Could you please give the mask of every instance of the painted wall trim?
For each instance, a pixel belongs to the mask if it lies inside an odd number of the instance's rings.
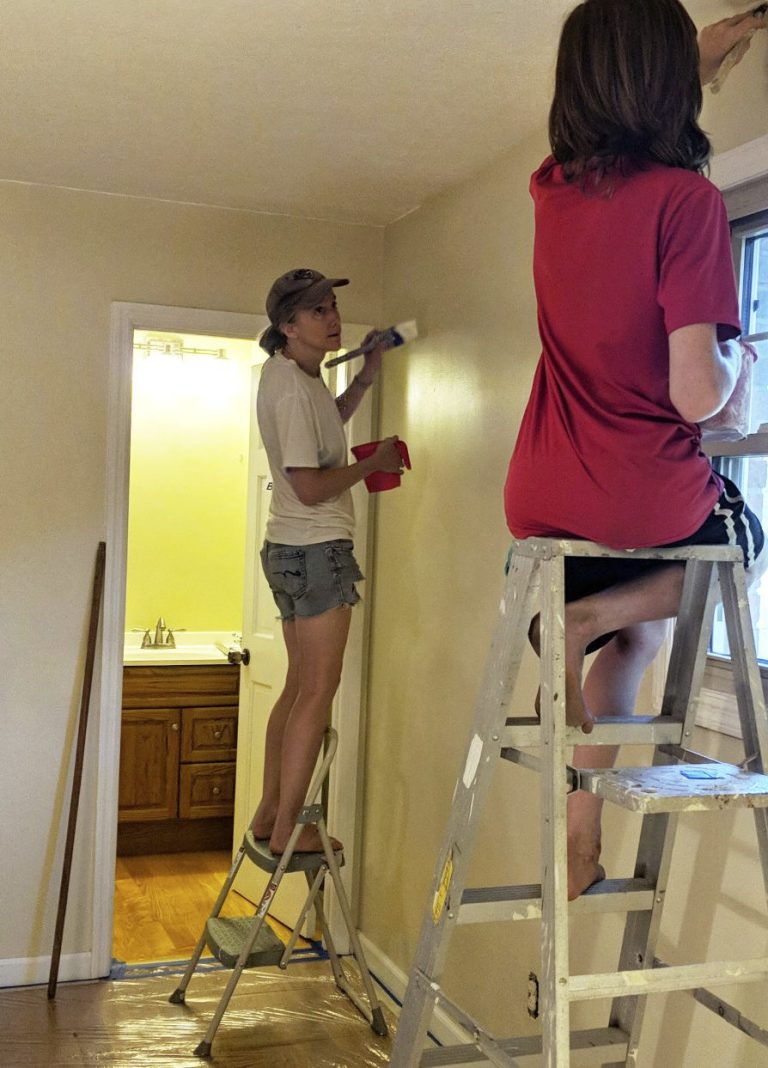
[[[753,180],[768,175],[768,134],[761,137],[714,156],[711,161],[710,176],[712,182],[724,191]]]
[[[98,734],[97,808],[94,851],[92,941],[86,972],[76,978],[107,977],[111,968],[122,683],[122,655],[125,602],[133,331],[139,329],[255,339],[269,323],[264,315],[122,302],[113,302],[111,311],[106,485],[107,543]],[[355,827],[361,790],[363,744],[361,714],[367,655],[367,627],[354,638],[351,634],[333,717],[345,742],[339,745],[333,778],[341,787],[329,791],[328,823],[346,842],[346,865],[342,872],[356,912],[357,842],[360,827]],[[359,525],[356,546],[361,562],[368,552],[368,503],[366,494],[356,501]],[[340,951],[345,942],[344,925],[333,901],[328,914],[333,936]],[[372,426],[372,415],[363,411],[351,433],[369,434]],[[366,332],[364,326],[344,323],[344,329]],[[354,791],[358,804],[349,805],[350,791]]]
[[[0,988],[20,986],[48,984],[51,961],[51,955],[26,958],[9,958],[0,960]],[[65,954],[60,957],[58,980],[61,982],[90,979],[92,975],[92,956],[89,952],[77,954]]]
[[[106,487],[107,549],[104,604],[98,750],[97,811],[94,852],[92,954],[91,978],[107,976],[111,968],[113,907],[117,827],[116,823],[120,740],[120,718],[122,687],[122,652],[125,603],[131,402],[132,350],[134,329],[145,329],[238,337],[254,339],[268,325],[266,317],[241,313],[122,302],[113,302],[111,309]]]

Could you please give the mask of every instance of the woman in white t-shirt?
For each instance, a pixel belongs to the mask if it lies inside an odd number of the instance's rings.
[[[364,365],[343,394],[333,399],[319,372],[326,354],[341,347],[341,323],[333,288],[348,284],[348,279],[330,278],[305,268],[288,272],[275,281],[265,302],[271,324],[259,342],[270,355],[261,372],[256,415],[272,473],[273,488],[261,563],[281,615],[288,660],[286,683],[271,713],[266,735],[263,793],[251,826],[256,839],[268,840],[273,853],[283,853],[304,801],[327,721],[328,712],[339,683],[352,607],[359,599],[354,583],[364,579],[353,555],[354,515],[350,488],[374,471],[403,472],[396,436],[384,440],[372,456],[349,466],[343,425],[352,416],[380,368],[382,347],[374,347],[365,357]],[[322,848],[317,827],[305,825],[297,844],[298,852],[316,851]]]

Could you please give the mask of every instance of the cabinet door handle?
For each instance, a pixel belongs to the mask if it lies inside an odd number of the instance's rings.
[[[175,722],[171,724],[171,730],[176,731],[180,730],[179,729],[179,723]]]

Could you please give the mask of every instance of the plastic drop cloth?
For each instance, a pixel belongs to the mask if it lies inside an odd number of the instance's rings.
[[[213,1043],[211,1059],[203,1062],[192,1053],[204,1034],[231,973],[226,970],[194,974],[186,991],[186,1005],[171,1005],[167,999],[178,984],[181,973],[150,978],[84,983],[59,983],[55,1000],[49,1003],[45,986],[0,990],[1,1064],[4,1068],[69,1066],[127,1068],[168,1066],[194,1068],[207,1064],[229,1068],[370,1068],[388,1064],[392,1040],[375,1035],[367,1022],[334,983],[328,961],[295,964],[285,972],[273,968],[243,972]],[[345,958],[344,970],[357,992],[364,993],[354,963]],[[390,1027],[394,1017],[384,1008]]]

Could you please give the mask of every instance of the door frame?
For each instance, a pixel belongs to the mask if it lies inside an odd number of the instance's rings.
[[[107,552],[103,609],[97,772],[95,838],[93,852],[93,898],[90,979],[108,976],[112,965],[113,915],[115,876],[126,575],[134,330],[152,330],[255,340],[268,324],[266,316],[246,313],[112,301],[111,310],[107,422],[106,513]],[[339,745],[333,777],[344,786],[344,805],[339,790],[330,790],[328,821],[345,838],[348,878],[354,887],[358,864],[357,839],[359,832],[362,763],[362,707],[370,598],[366,598],[365,618],[345,657],[342,679],[333,714],[344,743]],[[365,570],[371,544],[367,498],[359,496],[357,553]],[[362,325],[345,323],[345,328],[363,331]],[[373,427],[355,427],[361,435]]]

